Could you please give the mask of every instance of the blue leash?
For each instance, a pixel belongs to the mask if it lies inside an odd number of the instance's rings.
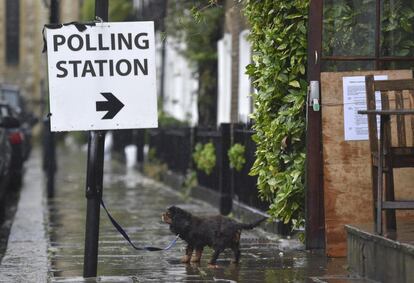
[[[168,244],[165,248],[153,247],[149,246],[139,247],[133,244],[130,238],[126,232],[125,231],[110,214],[105,205],[102,198],[101,199],[101,204],[108,216],[113,225],[118,231],[129,243],[135,250],[157,251],[166,251],[173,247],[176,243],[179,237],[179,235],[177,235],[175,239],[171,241],[169,245]]]

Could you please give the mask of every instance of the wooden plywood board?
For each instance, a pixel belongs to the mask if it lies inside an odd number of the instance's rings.
[[[408,70],[394,70],[390,71],[361,71],[349,72],[321,73],[322,130],[323,147],[324,193],[326,248],[327,255],[335,257],[346,256],[346,236],[344,224],[359,224],[373,222],[373,204],[372,197],[369,141],[344,141],[343,89],[343,77],[352,76],[364,76],[369,74],[378,75],[384,74],[388,75],[388,79],[397,79],[412,78],[412,72]],[[396,170],[396,196],[414,199],[414,168]]]

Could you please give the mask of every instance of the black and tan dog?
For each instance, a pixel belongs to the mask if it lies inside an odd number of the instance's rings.
[[[182,259],[182,263],[195,262],[199,262],[201,258],[204,247],[209,245],[214,251],[209,264],[215,266],[219,254],[227,248],[233,249],[234,257],[233,263],[237,263],[240,258],[240,238],[242,229],[252,229],[257,226],[267,218],[264,218],[250,224],[239,223],[229,218],[220,215],[207,217],[198,217],[176,206],[170,206],[162,216],[162,221],[170,225],[170,230],[177,235],[187,243],[186,252]],[[192,258],[193,250],[195,250],[195,256]]]

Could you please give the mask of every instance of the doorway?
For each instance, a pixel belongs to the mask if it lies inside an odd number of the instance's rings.
[[[308,80],[316,82],[319,88],[321,72],[412,69],[414,66],[414,2],[410,0],[311,0],[309,12],[308,39]],[[325,232],[324,225],[325,221],[324,208],[322,137],[321,113],[323,109],[312,108],[312,101],[308,101],[307,110],[307,127],[306,206],[306,248],[311,249],[323,249],[325,245]],[[322,105],[321,98],[318,104]]]

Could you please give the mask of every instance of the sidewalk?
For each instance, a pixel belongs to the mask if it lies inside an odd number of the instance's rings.
[[[161,215],[169,205],[177,205],[198,214],[218,214],[215,208],[203,202],[191,199],[185,202],[176,191],[145,177],[133,170],[128,170],[116,162],[105,163],[104,186],[103,198],[109,210],[129,234],[133,241],[142,245],[165,246],[175,237],[170,233],[167,225],[161,223]],[[201,280],[206,283],[213,279],[226,278],[224,270],[230,267],[231,253],[224,253],[219,262],[225,268],[217,272],[211,271],[207,268],[207,261],[212,253],[207,249],[199,266],[187,266],[179,263],[184,251],[185,243],[180,240],[172,250],[165,252],[150,252],[134,251],[114,228],[101,209],[100,243],[99,252],[98,275],[104,278],[118,276],[116,280],[127,280],[132,279],[138,282],[182,282],[186,280]],[[73,156],[60,161],[57,183],[59,189],[54,200],[51,204],[50,220],[52,267],[55,282],[64,282],[69,278],[79,280],[78,276],[82,275],[85,208],[84,190],[85,154],[75,156],[62,153],[58,156]],[[244,243],[242,254],[243,263],[249,260],[256,261],[261,254],[272,258],[280,252],[276,248],[277,242],[269,240],[268,235],[275,239],[275,235],[249,231],[243,234]],[[261,246],[261,251],[256,254],[255,247]]]
[[[0,282],[46,282],[48,277],[48,265],[47,252],[48,244],[46,228],[45,200],[43,194],[43,177],[40,153],[38,150],[33,150],[32,156],[26,165],[27,170],[23,182],[20,198],[9,236],[7,248],[0,266]]]
[[[102,209],[101,213],[98,270],[98,278],[87,280],[82,279],[83,269],[85,206],[85,193],[86,153],[60,148],[57,155],[59,159],[55,198],[49,204],[49,217],[46,237],[43,217],[45,204],[42,200],[42,187],[40,167],[40,154],[34,153],[29,163],[22,195],[10,237],[9,247],[0,267],[0,282],[82,282],[270,282],[365,282],[348,278],[345,269],[346,259],[330,259],[298,249],[298,241],[280,239],[275,235],[258,229],[243,232],[241,243],[241,261],[239,265],[230,264],[232,253],[228,250],[219,256],[218,269],[208,269],[207,263],[211,255],[211,250],[206,248],[200,265],[187,265],[179,263],[186,244],[180,239],[174,248],[166,252],[151,252],[135,251],[114,228]],[[143,176],[135,170],[128,170],[118,162],[105,162],[104,192],[103,196],[108,209],[128,233],[133,241],[139,245],[166,246],[174,237],[170,232],[167,225],[160,222],[160,215],[169,205],[177,205],[198,215],[217,214],[217,209],[204,202],[193,199],[184,200],[176,191]],[[24,240],[17,235],[25,235]]]

